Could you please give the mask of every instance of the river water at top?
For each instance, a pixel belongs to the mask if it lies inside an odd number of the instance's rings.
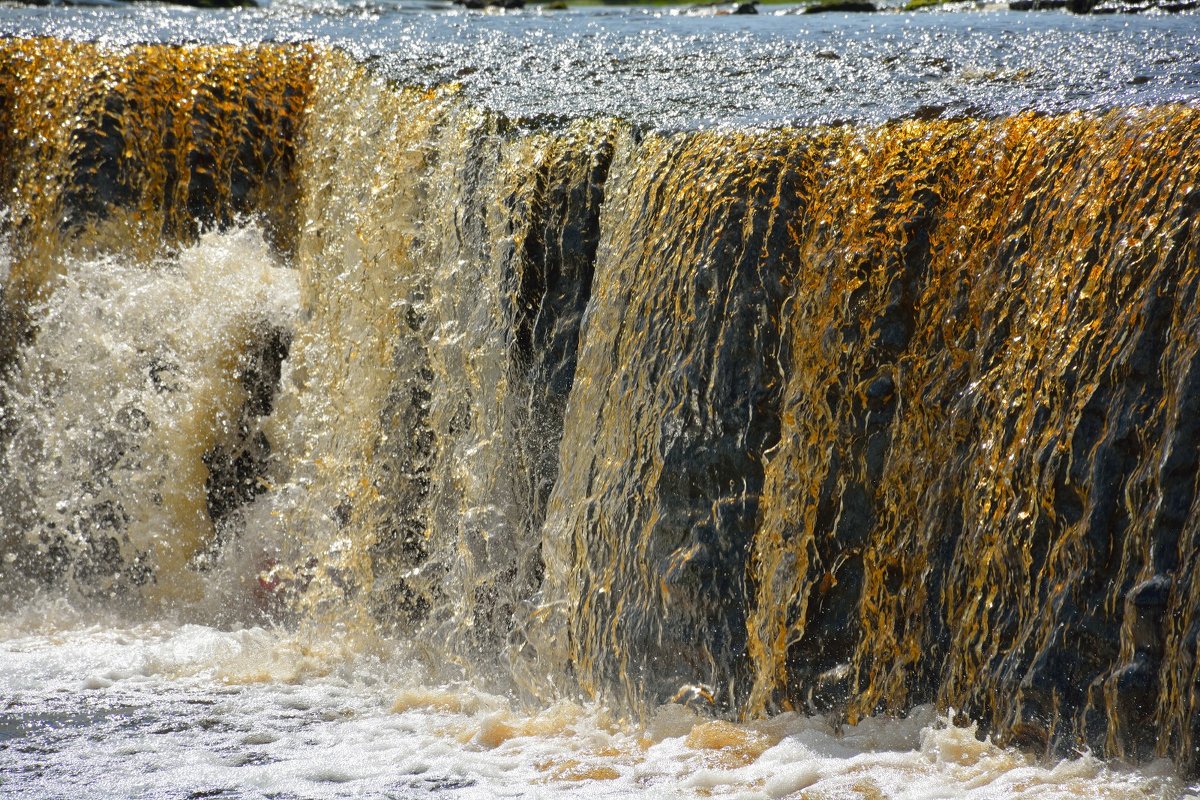
[[[0,9],[0,35],[51,35],[107,43],[317,41],[343,47],[404,84],[460,83],[474,100],[516,118],[614,116],[655,127],[812,125],[845,122],[876,123],[907,116],[996,116],[1029,109],[1047,112],[1193,101],[1200,97],[1200,42],[1196,14],[1078,16],[1065,13],[1004,11],[801,15],[793,8],[766,5],[758,16],[691,14],[677,10],[586,8],[568,11],[485,13],[381,3],[281,2],[266,8],[220,12],[141,5],[127,7]]]

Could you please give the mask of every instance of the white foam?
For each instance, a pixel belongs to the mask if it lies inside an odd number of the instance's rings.
[[[243,390],[238,364],[268,328],[290,329],[299,304],[298,277],[272,254],[258,229],[252,226],[207,235],[177,254],[147,263],[115,257],[67,258],[47,300],[30,310],[37,330],[35,341],[21,349],[18,371],[6,393],[15,427],[0,455],[0,524],[5,543],[22,540],[27,552],[48,561],[47,542],[63,549],[85,574],[76,576],[77,591],[110,604],[134,604],[148,598],[160,607],[183,605],[210,620],[232,614],[230,586],[255,569],[252,537],[222,550],[222,563],[210,564],[203,581],[186,565],[214,541],[215,532],[206,508],[206,452],[237,437]],[[4,555],[9,564],[23,557],[12,550]],[[102,554],[119,546],[119,559]],[[147,582],[143,570],[154,570],[155,579]]]
[[[131,626],[63,612],[0,620],[0,724],[19,732],[17,745],[0,751],[0,772],[17,778],[26,796],[58,797],[78,779],[101,785],[115,798],[149,794],[179,796],[222,788],[241,794],[290,793],[313,798],[435,794],[458,798],[537,797],[619,798],[869,798],[974,800],[1084,798],[1176,800],[1185,790],[1168,762],[1156,762],[1137,770],[1122,769],[1089,756],[1047,764],[987,741],[972,727],[958,727],[923,707],[903,719],[871,719],[837,734],[824,719],[793,714],[742,724],[714,721],[681,706],[664,706],[644,727],[616,718],[601,707],[564,702],[533,711],[467,685],[431,686],[402,645],[258,628],[225,630],[195,624],[149,623]]]

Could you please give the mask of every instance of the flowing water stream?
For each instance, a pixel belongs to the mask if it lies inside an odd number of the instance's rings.
[[[819,798],[1044,797],[1182,798],[1197,768],[1200,515],[1200,43],[1193,15],[1098,19],[1002,12],[740,19],[636,10],[484,15],[394,5],[282,5],[217,14],[152,8],[0,11],[0,189],[5,197],[0,276],[0,793],[7,797],[273,797],[714,796]]]

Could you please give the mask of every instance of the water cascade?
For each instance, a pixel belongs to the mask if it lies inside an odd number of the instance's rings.
[[[962,711],[1003,741],[1057,755],[1082,747],[1132,761],[1166,755],[1192,773],[1200,727],[1198,468],[1200,437],[1200,111],[1185,105],[750,131],[652,131],[615,119],[518,119],[477,106],[455,86],[401,88],[345,53],[313,45],[108,47],[47,38],[0,42],[0,183],[6,215],[0,334],[0,589],[7,609],[53,591],[114,607],[326,627],[410,640],[433,668],[539,702],[585,696],[635,716],[685,697],[733,720],[797,709],[849,724],[927,703]]]

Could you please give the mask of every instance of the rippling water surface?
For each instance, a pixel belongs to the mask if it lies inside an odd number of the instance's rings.
[[[564,12],[490,14],[428,10],[370,3],[279,3],[267,9],[222,14],[138,6],[127,9],[0,9],[0,34],[46,34],[116,43],[155,41],[195,42],[321,41],[345,47],[361,58],[375,60],[390,75],[405,83],[461,82],[477,100],[515,117],[613,115],[656,126],[815,124],[846,121],[877,122],[908,115],[995,115],[1030,108],[1047,111],[1195,100],[1200,94],[1200,44],[1196,15],[1083,17],[1053,12],[890,13],[798,15],[786,7],[755,16],[690,15],[671,11],[586,9]]]

